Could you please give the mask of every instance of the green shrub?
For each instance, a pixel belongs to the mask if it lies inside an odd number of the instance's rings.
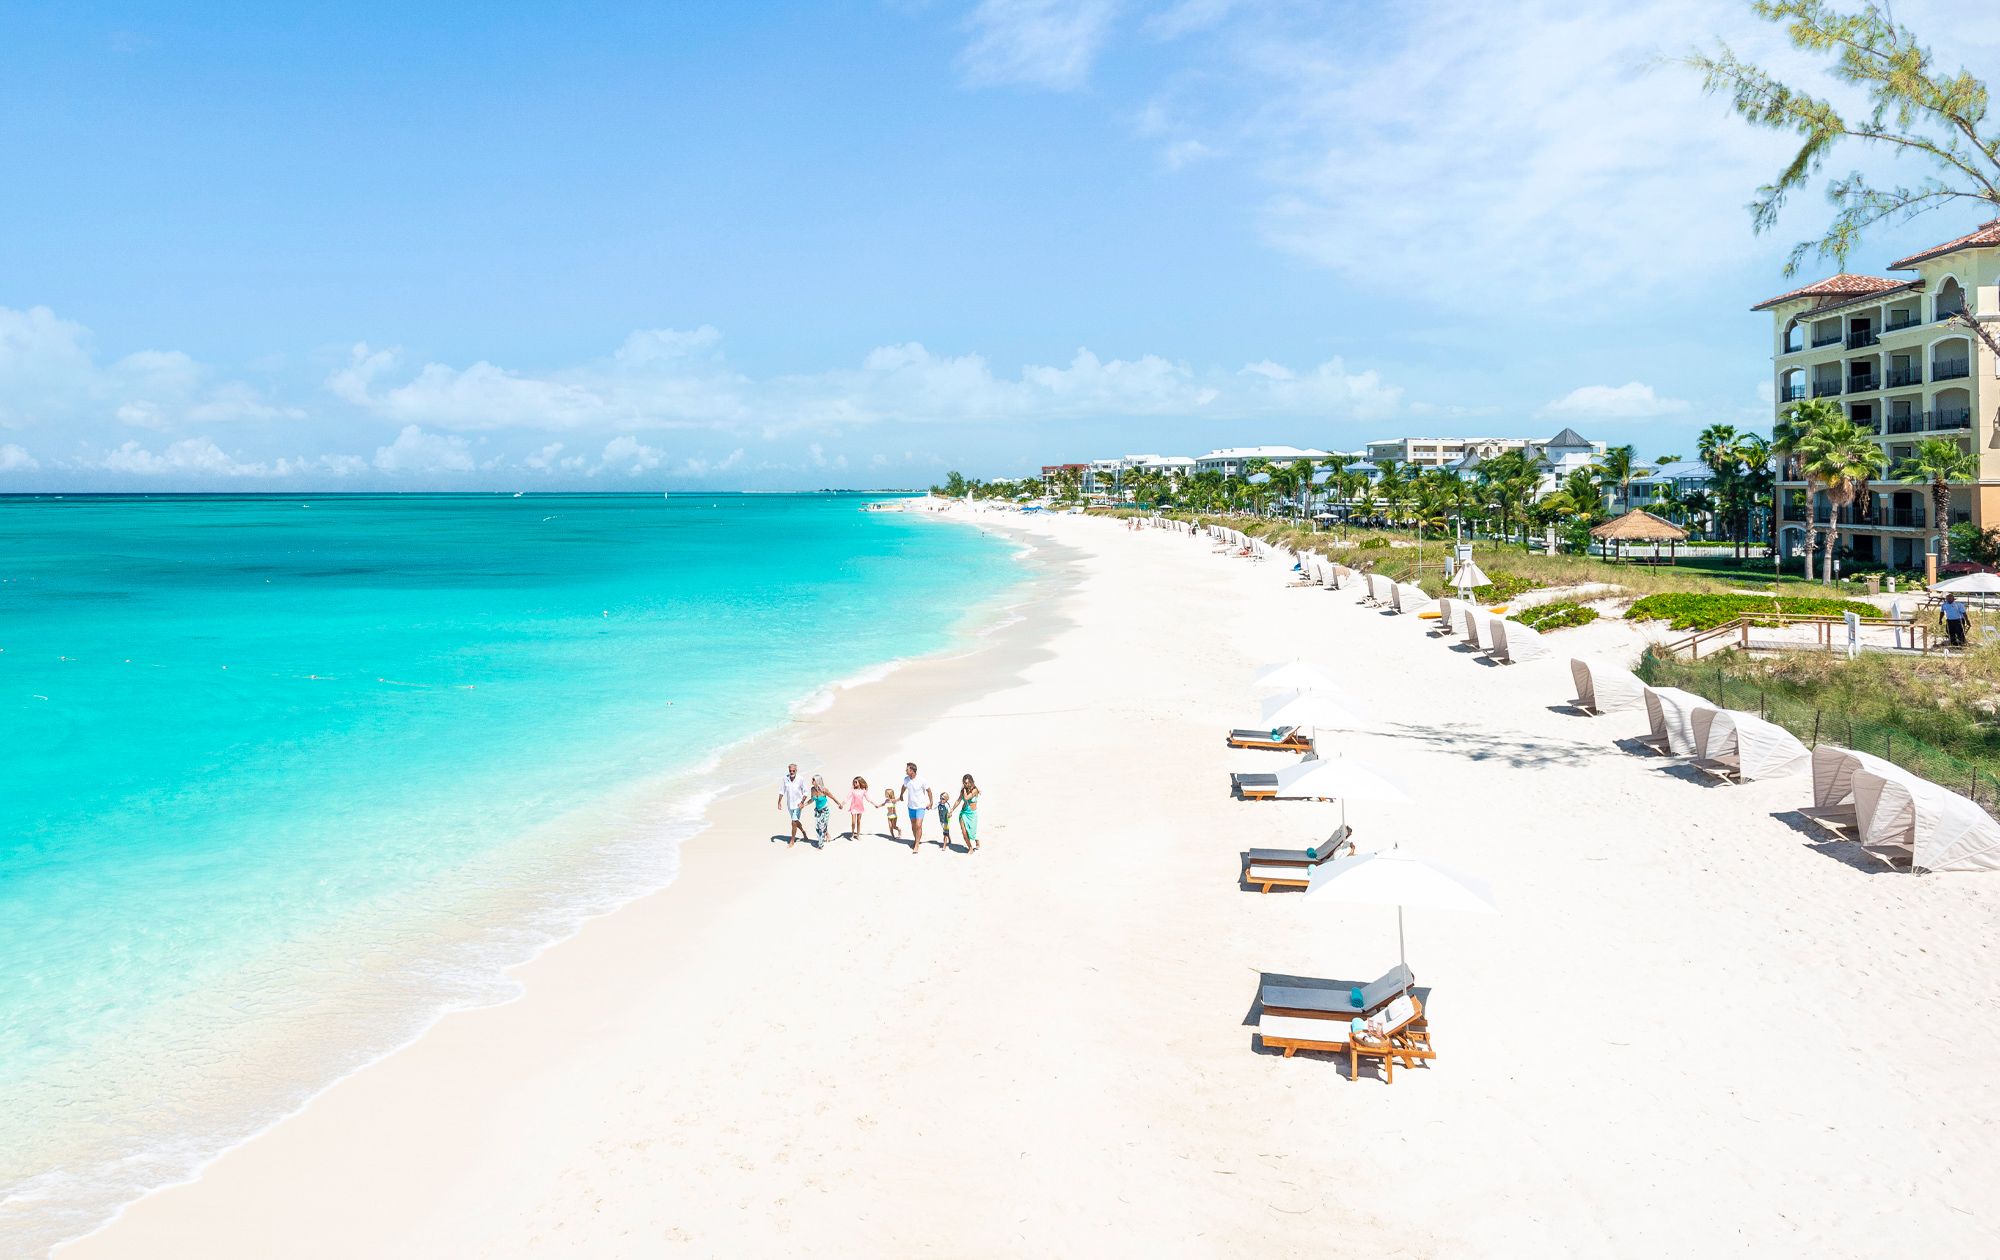
[[[1880,617],[1881,611],[1868,604],[1836,598],[1787,596],[1774,598],[1764,596],[1690,593],[1667,593],[1648,596],[1635,602],[1626,612],[1625,619],[1665,621],[1675,630],[1705,630],[1742,618],[1755,619],[1758,614],[1780,613],[1798,616],[1820,616],[1839,617],[1851,611],[1865,617]]]
[[[1472,588],[1472,598],[1483,603],[1496,603],[1512,599],[1528,591],[1541,587],[1543,583],[1531,578],[1513,574],[1492,574],[1489,583]]]
[[[1357,546],[1359,550],[1367,551],[1388,549],[1391,545],[1389,540],[1381,537],[1371,537],[1363,539]]]
[[[1596,609],[1568,601],[1559,601],[1524,610],[1512,618],[1529,628],[1539,631],[1546,631],[1585,625],[1598,620],[1599,614]]]

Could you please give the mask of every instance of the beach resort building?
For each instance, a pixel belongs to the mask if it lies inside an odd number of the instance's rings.
[[[1363,457],[1369,464],[1388,462],[1425,468],[1442,468],[1456,463],[1472,451],[1477,451],[1488,457],[1529,445],[1529,439],[1478,438],[1402,437],[1368,442]]]
[[[1083,473],[1083,491],[1089,495],[1111,496],[1123,493],[1129,474],[1144,472],[1178,478],[1194,472],[1197,462],[1193,457],[1152,454],[1135,454],[1113,459],[1092,460]]]
[[[1335,453],[1323,450],[1288,446],[1256,446],[1240,448],[1227,448],[1209,451],[1195,460],[1194,472],[1216,471],[1225,476],[1242,476],[1253,461],[1262,460],[1277,464],[1286,464],[1302,460],[1321,462],[1332,461],[1345,458]]]
[[[1661,465],[1633,478],[1630,484],[1630,506],[1672,518],[1668,505],[1674,501],[1684,502],[1698,494],[1711,494],[1715,478],[1714,469],[1699,461],[1683,460]]]
[[[1920,486],[1878,484],[1865,511],[1851,505],[1841,512],[1841,543],[1856,564],[1920,568],[1934,530],[1970,520],[1984,530],[2000,524],[2000,415],[2000,359],[1959,317],[1961,312],[2000,335],[2000,219],[1964,235],[1895,261],[1887,269],[1907,276],[1836,275],[1773,297],[1751,308],[1773,316],[1773,365],[1777,416],[1808,397],[1833,401],[1857,424],[1877,435],[1892,468],[1925,439],[1946,438],[1968,444],[1981,459],[1978,482],[1953,487],[1948,519],[1933,522],[1929,491]],[[1779,469],[1779,537],[1788,555],[1802,551],[1809,509],[1824,524],[1831,510],[1823,494],[1806,503],[1806,486],[1794,461]]]

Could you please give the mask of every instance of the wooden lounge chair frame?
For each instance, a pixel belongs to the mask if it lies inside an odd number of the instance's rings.
[[[1276,774],[1231,772],[1231,792],[1242,800],[1274,800],[1276,796]]]
[[[1311,752],[1314,746],[1313,739],[1295,726],[1280,738],[1273,739],[1268,732],[1243,728],[1233,729],[1226,738],[1227,747],[1264,751]]]
[[[1411,994],[1412,1015],[1386,1030],[1380,1037],[1353,1036],[1349,1022],[1338,1020],[1302,1020],[1286,1017],[1275,1017],[1268,1032],[1260,1022],[1258,1037],[1267,1048],[1281,1049],[1284,1058],[1291,1058],[1299,1050],[1349,1055],[1349,1081],[1358,1080],[1359,1064],[1364,1057],[1382,1060],[1384,1083],[1393,1084],[1394,1067],[1399,1060],[1406,1069],[1436,1059],[1421,1001]],[[1318,1031],[1303,1026],[1315,1023],[1325,1024],[1325,1036],[1315,1035]]]
[[[1318,856],[1309,856],[1305,849],[1280,849],[1254,848],[1244,851],[1240,877],[1241,883],[1257,887],[1261,893],[1268,894],[1273,887],[1308,888],[1312,868],[1354,849],[1351,828],[1343,826],[1333,837],[1312,846]]]

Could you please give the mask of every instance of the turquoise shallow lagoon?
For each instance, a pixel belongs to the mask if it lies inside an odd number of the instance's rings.
[[[895,660],[948,647],[972,610],[995,604],[1021,576],[1002,541],[901,513],[864,513],[855,496],[681,496],[0,498],[0,1221],[0,1252],[17,1255],[87,1228],[118,1202],[189,1169],[455,1003],[494,999],[498,970],[596,910],[671,878],[676,842],[693,829],[718,749],[782,722],[819,689]]]

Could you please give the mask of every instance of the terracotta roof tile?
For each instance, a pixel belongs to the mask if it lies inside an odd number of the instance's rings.
[[[1784,302],[1804,297],[1841,298],[1863,296],[1905,286],[1907,282],[1885,277],[1865,276],[1842,273],[1815,283],[1781,294],[1757,304],[1751,310],[1765,310]]]
[[[1994,246],[2000,246],[2000,219],[1995,219],[1959,237],[1898,260],[1890,265],[1890,270],[1912,270],[1921,262],[1963,249]]]

